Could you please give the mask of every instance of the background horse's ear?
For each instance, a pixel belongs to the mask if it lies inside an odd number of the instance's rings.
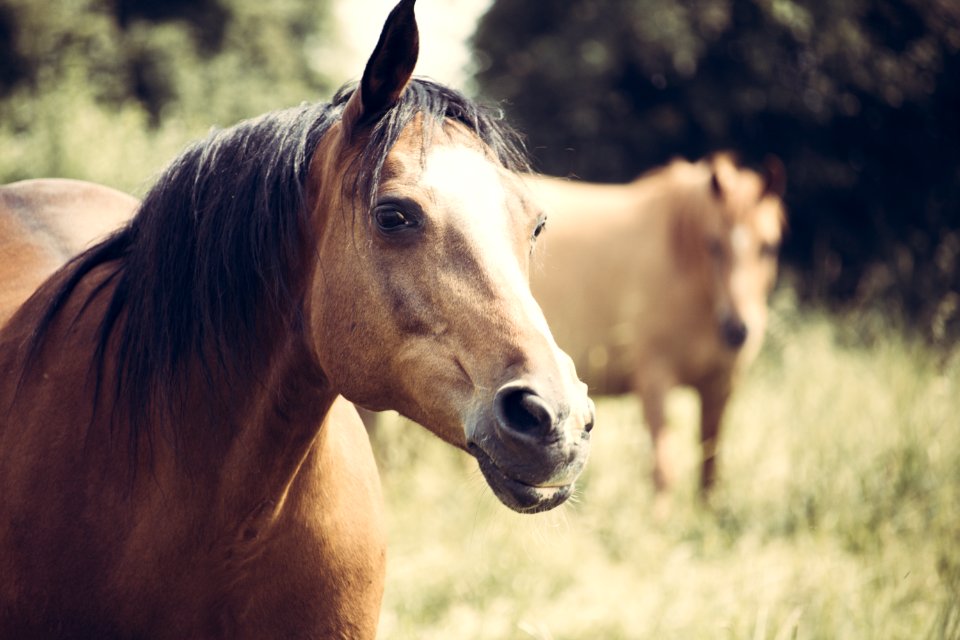
[[[343,120],[348,130],[372,124],[397,103],[413,72],[419,53],[419,35],[414,13],[415,0],[401,0],[388,16],[375,49],[367,63],[359,86],[345,106]]]
[[[771,194],[781,198],[784,195],[786,187],[786,174],[785,167],[780,158],[774,155],[769,155],[764,158],[763,167],[764,189],[764,194]]]
[[[711,167],[710,188],[712,195],[716,198],[721,200],[724,196],[723,189],[716,167]]]

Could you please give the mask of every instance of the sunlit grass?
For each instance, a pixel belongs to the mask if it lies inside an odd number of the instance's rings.
[[[390,529],[388,580],[380,632],[382,638],[536,638],[540,639],[729,638],[762,639],[811,638],[960,638],[960,351],[950,356],[904,338],[892,328],[857,338],[856,318],[797,311],[787,297],[781,296],[766,349],[739,389],[727,417],[721,450],[721,483],[710,510],[699,507],[694,498],[696,397],[677,392],[669,405],[682,479],[667,512],[656,518],[649,479],[650,451],[637,404],[630,398],[600,398],[591,461],[575,501],[553,512],[530,517],[511,513],[493,498],[471,460],[413,425],[396,419],[382,425],[375,439],[388,506]]]

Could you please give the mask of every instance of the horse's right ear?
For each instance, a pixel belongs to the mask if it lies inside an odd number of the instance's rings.
[[[390,13],[386,20],[378,42],[366,65],[360,84],[349,99],[343,111],[343,122],[349,132],[372,124],[397,103],[412,75],[418,57],[419,47],[419,36],[414,11],[415,0],[401,0]]]

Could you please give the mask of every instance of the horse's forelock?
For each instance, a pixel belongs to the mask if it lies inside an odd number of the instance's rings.
[[[355,192],[363,195],[367,205],[371,206],[381,179],[385,160],[402,133],[418,117],[422,119],[422,148],[426,151],[430,146],[434,129],[430,124],[441,126],[446,122],[458,123],[479,140],[506,169],[517,172],[530,170],[522,139],[504,120],[502,112],[484,107],[456,91],[433,81],[420,77],[412,79],[396,104],[371,127],[363,148],[357,155],[351,170]],[[339,91],[332,101],[334,105],[342,108],[357,87],[353,85],[348,85]]]

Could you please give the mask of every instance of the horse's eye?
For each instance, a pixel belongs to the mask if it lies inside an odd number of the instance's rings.
[[[385,205],[376,208],[374,215],[377,226],[381,231],[389,233],[413,226],[411,220],[395,205]]]
[[[547,221],[546,217],[541,217],[538,221],[533,233],[533,239],[538,238],[544,230],[546,226]]]
[[[767,242],[763,242],[760,247],[760,253],[761,257],[768,258],[777,258],[779,251],[779,246],[775,243]]]

